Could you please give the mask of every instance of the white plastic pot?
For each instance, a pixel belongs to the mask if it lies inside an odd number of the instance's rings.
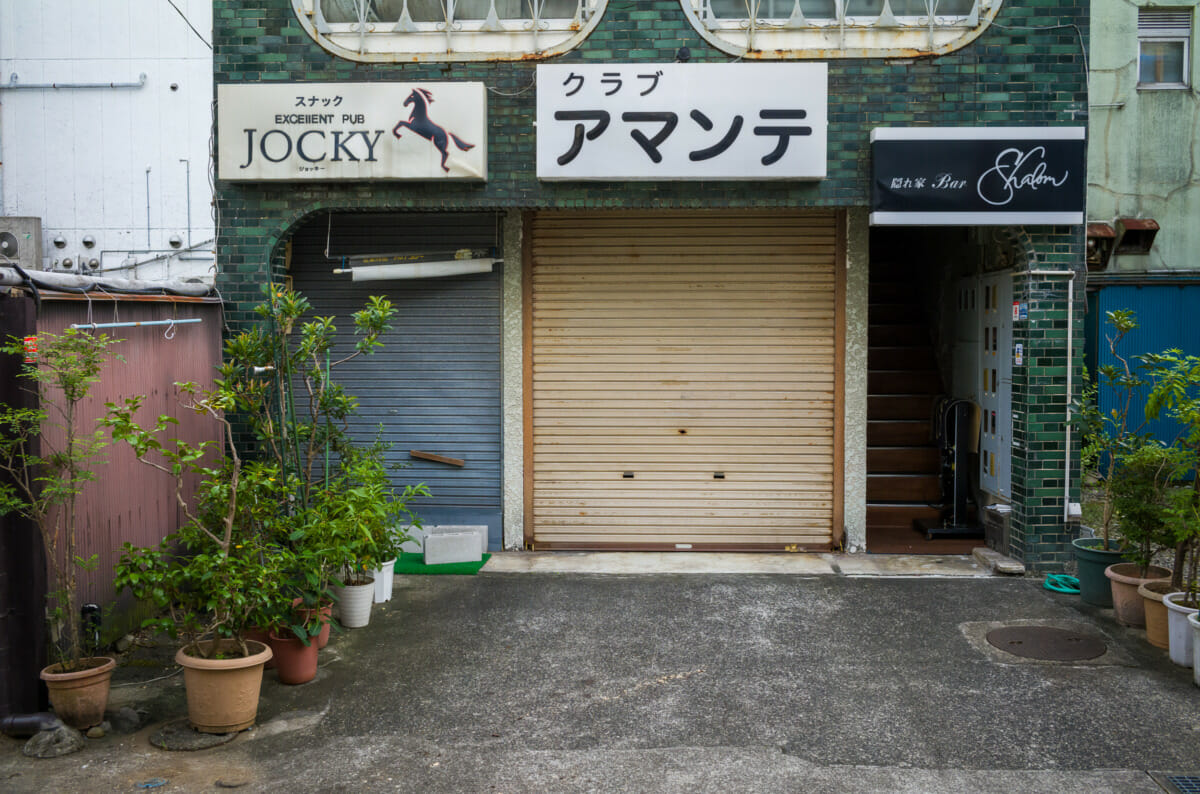
[[[373,580],[364,584],[347,586],[342,588],[335,588],[335,592],[338,597],[337,604],[339,617],[339,621],[343,627],[350,628],[364,627],[368,625],[375,592],[375,585]]]
[[[1200,687],[1200,657],[1200,638],[1200,613],[1195,613],[1188,614],[1187,618],[1192,635],[1193,659],[1193,680],[1196,685]]]
[[[394,567],[397,559],[393,559],[384,563],[382,567],[372,572],[374,579],[374,603],[380,603],[385,602],[390,600],[392,596],[394,579]]]
[[[1188,615],[1197,613],[1198,609],[1182,606],[1175,602],[1186,597],[1186,593],[1178,592],[1165,595],[1163,601],[1168,610],[1169,653],[1171,661],[1180,666],[1193,667],[1193,631],[1188,621]]]

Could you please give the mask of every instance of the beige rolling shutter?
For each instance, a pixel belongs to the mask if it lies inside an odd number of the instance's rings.
[[[542,212],[532,219],[531,305],[532,525],[536,547],[757,548],[828,548],[834,537],[837,456],[835,452],[837,306],[835,216],[829,212],[681,212],[597,213]]]

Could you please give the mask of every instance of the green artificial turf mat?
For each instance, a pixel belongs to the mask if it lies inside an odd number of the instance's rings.
[[[424,555],[420,553],[401,553],[394,567],[395,574],[436,575],[475,575],[490,558],[490,554],[484,553],[481,560],[477,562],[451,563],[428,565],[424,564]]]

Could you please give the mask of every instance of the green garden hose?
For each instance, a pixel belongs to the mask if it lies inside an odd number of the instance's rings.
[[[1080,590],[1079,585],[1079,581],[1076,577],[1059,574],[1048,574],[1044,582],[1045,589],[1057,592],[1072,594],[1079,594]]]

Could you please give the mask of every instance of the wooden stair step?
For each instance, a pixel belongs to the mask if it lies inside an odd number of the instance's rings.
[[[939,519],[942,511],[939,507],[922,504],[882,503],[867,504],[866,515],[866,523],[868,528],[877,527],[894,527],[912,530],[914,519]]]
[[[867,470],[869,474],[898,473],[920,473],[938,475],[940,468],[940,454],[937,446],[927,445],[923,446],[869,447],[867,451]]]
[[[870,278],[868,285],[868,294],[869,302],[884,302],[917,304],[917,300],[921,295],[923,286],[910,279],[893,278]]]
[[[885,446],[925,445],[932,440],[931,422],[928,418],[924,420],[869,420],[867,424],[867,442],[869,447]]]
[[[873,324],[906,324],[911,322],[913,318],[913,306],[903,303],[868,303],[868,323]]]
[[[944,392],[940,376],[936,371],[924,370],[911,371],[905,370],[874,370],[868,372],[868,391],[869,395],[928,394],[940,394]]]
[[[873,346],[929,346],[931,342],[928,328],[921,324],[910,324],[893,323],[889,324],[871,324],[868,329],[868,343]]]
[[[918,347],[868,346],[868,370],[923,370],[936,369],[936,358],[931,346]]]
[[[901,419],[912,419],[917,420],[931,417],[936,396],[932,394],[902,395],[891,394],[887,395],[879,394],[869,394],[868,399],[868,420]]]
[[[928,503],[940,500],[941,496],[940,476],[923,474],[868,474],[866,493],[868,502],[876,501]]]

